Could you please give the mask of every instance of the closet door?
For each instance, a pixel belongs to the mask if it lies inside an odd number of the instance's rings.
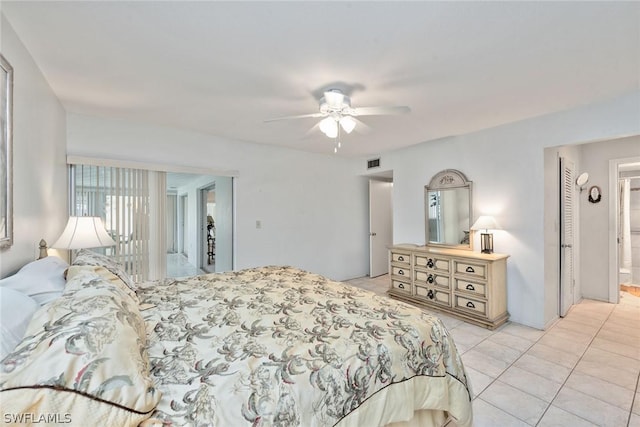
[[[564,317],[573,303],[575,298],[574,240],[575,220],[574,191],[574,185],[575,167],[573,162],[565,158],[560,157],[560,162],[560,263],[559,316]]]

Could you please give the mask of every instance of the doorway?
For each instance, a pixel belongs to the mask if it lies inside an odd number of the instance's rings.
[[[202,245],[201,252],[201,262],[200,267],[205,271],[211,273],[215,272],[215,264],[216,242],[215,236],[216,230],[216,193],[215,184],[200,190],[201,206],[201,222],[202,220],[201,232],[203,236],[199,239]]]
[[[233,218],[234,214],[233,177],[228,177],[217,176],[207,182],[202,181],[197,188],[198,205],[196,209],[197,213],[194,217],[194,221],[197,226],[197,242],[196,246],[198,266],[201,270],[209,273],[229,271],[233,270],[233,233],[234,223]]]
[[[392,198],[393,183],[391,178],[371,178],[369,182],[369,265],[369,277],[377,277],[388,273],[388,247],[393,244]]]
[[[233,178],[226,176],[201,175],[186,173],[167,173],[167,195],[177,195],[176,215],[167,214],[167,220],[175,216],[176,242],[177,253],[167,253],[167,277],[181,277],[214,272],[229,271],[233,269]],[[167,223],[168,230],[172,227]]]
[[[575,302],[576,298],[575,285],[575,256],[574,231],[576,228],[576,206],[574,194],[575,190],[575,166],[574,162],[564,157],[560,157],[560,245],[559,312],[560,317],[564,317]]]
[[[635,157],[610,161],[610,192],[616,196],[611,198],[610,207],[610,215],[615,221],[615,233],[612,237],[610,246],[613,250],[611,251],[610,286],[610,302],[619,302],[620,290],[640,296],[640,161],[640,157]]]

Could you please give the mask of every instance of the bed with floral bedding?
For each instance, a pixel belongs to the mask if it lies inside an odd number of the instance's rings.
[[[23,341],[0,364],[0,398],[5,425],[20,413],[35,419],[44,415],[62,417],[63,423],[85,425],[200,426],[374,426],[443,425],[452,419],[458,427],[472,424],[470,390],[462,363],[452,339],[440,320],[413,306],[291,267],[268,267],[135,284],[135,292],[112,271],[95,263],[69,267],[66,289],[60,298],[47,304],[34,315]]]

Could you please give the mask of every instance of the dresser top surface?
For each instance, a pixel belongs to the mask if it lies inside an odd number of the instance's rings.
[[[509,258],[509,254],[494,253],[488,254],[467,250],[445,248],[429,246],[422,246],[411,244],[397,244],[389,247],[390,250],[405,250],[429,254],[438,254],[458,257],[479,259],[493,261]]]

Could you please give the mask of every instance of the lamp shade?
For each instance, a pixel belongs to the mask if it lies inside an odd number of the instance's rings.
[[[351,133],[354,129],[356,125],[356,121],[353,117],[349,116],[342,116],[339,121],[340,124],[342,128],[347,134]]]
[[[319,123],[319,128],[324,134],[330,138],[336,138],[338,134],[338,125],[333,117],[327,117]]]
[[[489,229],[495,230],[500,228],[492,216],[480,216],[472,226],[470,230],[491,230]]]
[[[101,219],[98,217],[77,217],[73,216],[68,218],[68,222],[62,234],[52,246],[53,248],[62,249],[77,249],[113,246],[117,243],[109,236],[105,229]]]

